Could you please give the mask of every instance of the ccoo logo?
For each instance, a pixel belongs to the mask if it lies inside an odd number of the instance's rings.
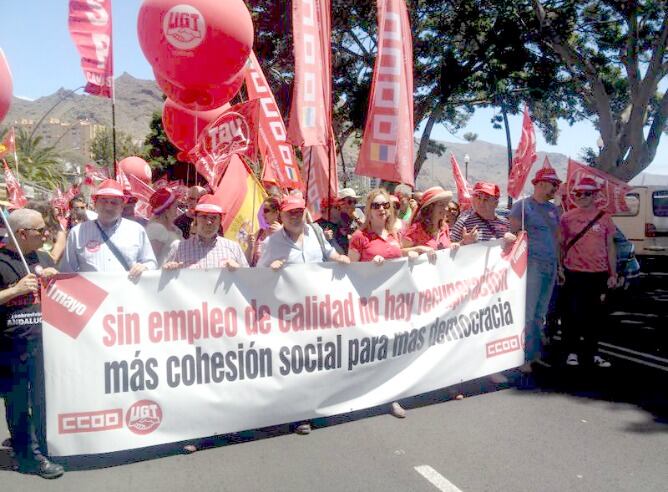
[[[143,435],[149,434],[158,428],[162,421],[162,412],[161,408],[156,402],[149,400],[140,400],[132,405],[128,410],[126,414],[126,425],[130,431],[136,434]]]
[[[163,20],[163,34],[171,45],[178,49],[189,50],[196,48],[203,42],[206,31],[206,24],[203,16],[198,9],[193,6],[184,4],[179,4],[170,9],[165,16]]]

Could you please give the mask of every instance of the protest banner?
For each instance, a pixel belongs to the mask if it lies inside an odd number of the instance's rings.
[[[523,348],[527,240],[523,234],[510,251],[503,252],[499,240],[438,252],[434,265],[422,257],[416,261],[388,260],[382,267],[371,263],[290,265],[278,272],[263,268],[201,271],[145,272],[136,285],[124,275],[91,273],[62,276],[42,290],[47,410],[47,437],[50,456],[106,453],[204,437],[360,410],[509,369],[525,362]]]

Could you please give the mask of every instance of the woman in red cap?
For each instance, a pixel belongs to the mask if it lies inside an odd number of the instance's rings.
[[[452,198],[452,193],[438,186],[428,189],[424,192],[417,210],[405,234],[402,239],[402,243],[405,248],[414,248],[418,253],[430,252],[451,247],[458,247],[459,243],[451,243],[448,225],[446,221],[448,205]]]
[[[578,366],[582,360],[603,368],[610,367],[611,363],[597,354],[598,331],[604,320],[603,300],[607,289],[617,285],[616,254],[613,238],[615,227],[610,215],[598,209],[595,204],[596,196],[600,190],[600,185],[592,178],[584,177],[571,189],[576,208],[568,211],[561,217],[561,262],[559,266],[559,276],[564,282],[565,311],[564,316],[565,326],[564,341],[569,353],[566,363],[571,366]]]
[[[409,249],[402,249],[401,242],[401,234],[393,230],[395,215],[391,205],[390,196],[386,190],[378,188],[371,191],[367,197],[365,212],[365,222],[352,236],[350,243],[348,255],[351,261],[371,261],[379,265],[383,264],[386,259],[393,259],[405,256],[416,258],[418,253]],[[405,418],[405,411],[398,402],[392,402],[391,407],[391,414],[398,418]]]
[[[166,257],[173,243],[183,239],[182,231],[173,223],[178,214],[176,193],[166,188],[160,188],[151,195],[149,202],[152,208],[153,216],[146,226],[146,230],[152,246],[159,266],[163,264]]]

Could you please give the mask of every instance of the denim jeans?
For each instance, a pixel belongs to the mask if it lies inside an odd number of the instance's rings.
[[[557,265],[553,262],[546,262],[528,259],[525,322],[525,362],[530,362],[541,357],[544,323],[555,283],[557,274]]]

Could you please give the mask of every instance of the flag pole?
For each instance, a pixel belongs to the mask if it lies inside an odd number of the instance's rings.
[[[31,272],[26,261],[23,253],[17,241],[13,231],[8,222],[6,214],[6,209],[3,207],[0,214],[4,223],[11,240],[15,246],[18,254],[23,265],[27,273],[30,274]]]

